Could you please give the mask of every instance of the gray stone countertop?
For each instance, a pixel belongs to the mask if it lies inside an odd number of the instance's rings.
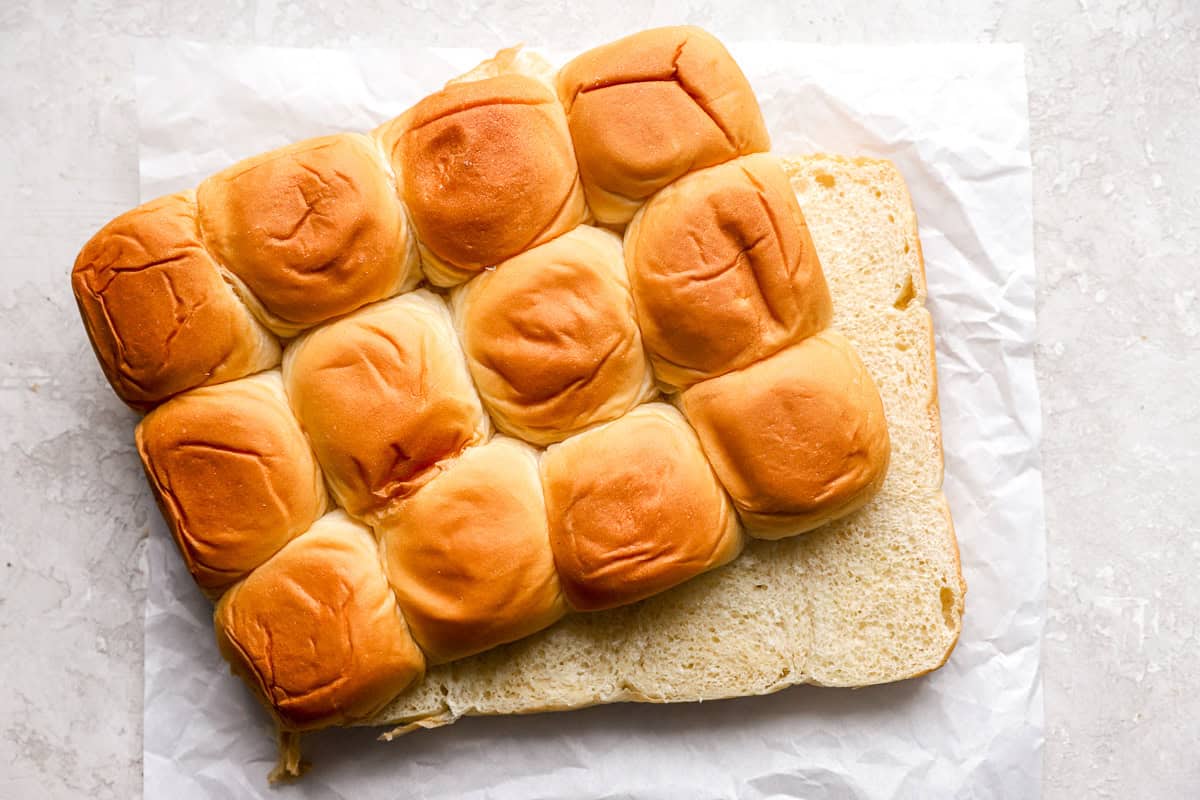
[[[143,483],[130,432],[134,418],[104,385],[76,316],[65,275],[80,245],[95,229],[139,199],[131,37],[179,37],[208,41],[325,47],[394,46],[407,40],[487,46],[554,42],[563,27],[613,39],[632,28],[693,21],[728,37],[827,42],[1007,41],[1025,44],[1032,136],[1039,325],[1037,359],[1042,394],[1050,588],[1044,663],[1046,708],[1045,797],[1184,797],[1200,792],[1200,583],[1200,194],[1200,6],[1192,0],[1016,0],[1012,3],[944,0],[897,4],[801,2],[752,4],[696,2],[587,4],[568,10],[541,11],[531,2],[325,2],[311,8],[284,0],[192,0],[188,2],[17,2],[0,7],[0,501],[0,797],[135,798],[141,787],[143,544],[157,513]]]

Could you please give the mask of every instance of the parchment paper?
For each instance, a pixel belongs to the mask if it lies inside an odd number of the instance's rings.
[[[1039,643],[1045,616],[1045,540],[1039,455],[1040,413],[1033,364],[1035,276],[1032,249],[1031,179],[1023,50],[1015,46],[824,47],[771,43],[732,44],[732,51],[756,88],[777,153],[828,151],[893,158],[909,182],[918,214],[935,320],[946,461],[945,487],[955,519],[969,591],[963,636],[948,666],[928,678],[854,691],[798,687],[773,696],[679,706],[616,706],[519,718],[465,719],[448,728],[381,744],[370,729],[340,730],[312,736],[304,748],[317,766],[300,784],[268,791],[264,777],[276,758],[269,724],[239,682],[229,675],[214,648],[209,605],[195,589],[161,523],[151,536],[145,635],[145,789],[147,797],[494,798],[920,797],[1031,798],[1039,795],[1043,717]],[[373,127],[489,54],[415,46],[391,51],[331,52],[144,41],[138,46],[137,67],[142,199],[187,187],[235,160],[303,137]]]

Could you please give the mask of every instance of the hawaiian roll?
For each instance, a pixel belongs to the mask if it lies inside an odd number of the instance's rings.
[[[284,730],[303,731],[368,718],[424,674],[424,656],[412,638],[379,562],[377,544],[370,531],[338,510],[324,516],[223,596],[216,608],[214,620],[219,648],[234,673],[241,676],[273,713]]]
[[[199,238],[194,191],[159,198],[123,214],[104,226],[81,250],[73,267],[72,286],[87,333],[105,374],[117,395],[133,408],[145,410],[175,394],[192,388],[238,378],[271,367],[280,361],[280,345],[253,317],[227,284]]]
[[[521,252],[557,236],[585,220],[587,211],[564,114],[552,90],[537,78],[514,72],[503,72],[492,77],[451,83],[376,131],[398,177],[402,194],[418,233],[425,274],[434,285],[452,286]]]
[[[760,538],[775,539],[802,533],[856,510],[874,496],[885,478],[890,454],[890,441],[884,409],[877,387],[850,341],[837,331],[827,330],[753,365],[695,385],[682,394],[679,404],[694,427],[716,472],[731,497],[749,533]]]
[[[658,381],[675,389],[747,365],[830,325],[833,304],[811,236],[786,174],[774,157],[754,154],[686,176],[658,193],[641,209],[625,232],[625,258],[643,338]]]
[[[617,420],[586,431],[548,448],[542,458],[541,470],[554,557],[567,601],[575,610],[600,610],[635,602],[732,560],[742,549],[742,536],[735,514],[702,451],[695,433],[675,408],[658,402],[640,406]]]
[[[311,441],[335,499],[353,515],[360,518],[382,510],[392,501],[404,497],[438,473],[440,463],[459,454],[465,447],[485,440],[491,427],[472,384],[445,302],[429,291],[419,290],[368,307],[306,333],[288,346],[283,363],[284,382],[291,406]]]
[[[581,225],[570,232],[502,263],[455,290],[453,308],[469,366],[483,401],[499,429],[539,445],[563,439],[592,424],[613,420],[653,394],[655,389],[635,318],[619,237],[605,230]]]
[[[769,150],[769,139],[759,106],[746,77],[721,43],[707,32],[694,27],[667,27],[640,32],[581,54],[561,69],[556,84],[568,121],[589,206],[599,222],[624,225],[647,197],[691,170],[718,164],[740,155]]]
[[[511,438],[501,437],[469,450],[387,516],[379,527],[385,569],[414,637],[432,663],[454,660],[531,634],[557,621],[566,611],[551,549],[536,450]]]
[[[305,437],[289,407],[278,370],[196,390],[172,398],[145,417],[136,429],[137,447],[148,479],[189,571],[204,591],[214,596],[250,572],[314,522],[328,507],[323,478]]]
[[[363,135],[346,133],[304,141],[242,161],[202,181],[197,191],[201,229],[217,260],[244,285],[246,299],[272,331],[289,337],[308,327],[410,288],[419,280],[419,261],[414,239],[385,160],[374,141]]]

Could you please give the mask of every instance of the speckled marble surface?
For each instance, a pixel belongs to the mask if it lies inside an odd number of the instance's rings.
[[[1049,618],[1045,644],[1046,798],[1191,796],[1200,788],[1199,591],[1194,576],[1200,569],[1200,302],[1200,160],[1200,7],[1193,2],[1056,0],[1003,3],[930,0],[880,12],[869,2],[764,4],[753,14],[712,2],[626,3],[544,13],[529,2],[326,2],[313,7],[272,0],[200,0],[126,5],[102,1],[89,3],[17,2],[0,6],[0,416],[6,434],[0,450],[0,675],[0,797],[129,798],[141,793],[143,540],[158,521],[128,434],[135,418],[107,390],[77,321],[65,274],[79,246],[101,223],[137,202],[137,153],[131,36],[175,36],[201,40],[305,46],[391,46],[410,40],[486,46],[554,41],[560,13],[574,16],[573,27],[610,39],[634,27],[690,21],[732,38],[780,38],[820,42],[1015,41],[1027,45],[1039,277],[1038,367],[1045,427],[1043,453],[1050,559]]]

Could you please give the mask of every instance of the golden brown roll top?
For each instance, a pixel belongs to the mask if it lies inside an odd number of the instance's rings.
[[[254,319],[223,279],[199,238],[194,192],[161,197],[119,216],[105,226],[83,247],[73,267],[72,286],[89,339],[117,396],[134,408],[147,409],[175,394],[195,387],[238,378],[278,364],[280,345]]]
[[[656,194],[639,212],[625,233],[625,257],[643,338],[658,380],[667,386],[680,387],[750,364],[831,324],[832,302],[806,222],[785,174],[773,156],[752,155],[688,175]]]
[[[720,480],[731,495],[749,534],[773,539],[805,532],[853,511],[865,504],[883,483],[890,455],[890,441],[883,406],[877,388],[851,343],[841,334],[829,329],[756,364],[695,385],[682,394],[681,407],[694,427]]]
[[[243,379],[191,391],[165,402],[141,421],[135,434],[144,469],[189,570],[201,588],[212,596],[240,579],[305,530],[327,509],[327,499],[323,479],[307,442],[287,403],[278,371],[273,371]]]
[[[653,394],[654,386],[642,346],[622,257],[620,239],[615,234],[589,226],[579,226],[566,234],[502,263],[498,268],[479,275],[454,294],[455,317],[469,366],[483,401],[501,430],[540,445],[559,440],[592,424],[613,420]]]
[[[368,307],[306,333],[287,347],[283,368],[284,381],[292,409],[307,433],[337,502],[359,519],[382,510],[392,501],[407,495],[437,474],[440,462],[458,455],[466,446],[486,440],[490,425],[472,385],[445,302],[429,291],[419,290]]]
[[[419,278],[418,253],[385,161],[371,138],[357,134],[340,134],[300,142],[240,162],[202,181],[197,191],[201,228],[215,256],[249,291],[244,296],[271,330],[285,336],[414,286]]]
[[[769,139],[756,98],[742,71],[717,38],[696,27],[670,27],[643,31],[586,52],[564,66],[556,79],[559,96],[565,109],[588,203],[597,220],[611,224],[627,223],[644,199],[689,171],[724,162],[739,155],[768,150]]]
[[[741,551],[742,539],[735,514],[702,452],[695,433],[675,408],[656,403],[641,406],[615,421],[586,431],[551,447],[543,455],[541,467],[554,558],[568,603],[576,610],[600,610],[634,602],[667,589],[733,559]]]
[[[402,504],[379,527],[386,571],[415,638],[432,663],[460,658],[531,634],[557,621],[566,611],[550,545],[536,450],[515,440],[500,437],[470,450]]]
[[[436,285],[451,286],[524,250],[548,240],[584,221],[587,211],[563,111],[552,91],[538,79],[518,73],[507,72],[477,80],[449,84],[376,132],[392,162],[419,237],[425,274]]]
[[[217,605],[214,617],[218,646],[234,672],[244,678],[287,730],[308,730],[370,717],[423,674],[425,662],[406,625],[380,565],[376,543],[369,530],[337,510],[325,516],[225,594]]]

